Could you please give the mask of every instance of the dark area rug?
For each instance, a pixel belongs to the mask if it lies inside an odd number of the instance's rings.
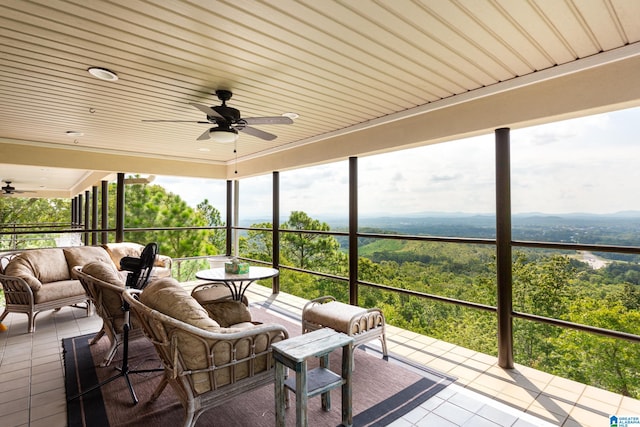
[[[410,364],[406,361],[391,357],[385,361],[373,347],[361,346],[355,353],[355,370],[353,376],[353,404],[354,426],[385,426],[417,407],[455,380],[425,367]],[[120,377],[80,397],[67,402],[68,426],[101,426],[182,425],[184,418],[184,410],[172,389],[168,386],[157,401],[149,403],[148,400],[160,380],[161,371],[129,375],[140,403],[134,405],[124,377]],[[63,340],[65,359],[65,383],[67,398],[74,396],[101,382],[118,375],[116,367],[121,365],[121,350],[109,367],[101,368],[99,364],[108,346],[108,340],[104,338],[94,345],[88,346],[93,334]],[[243,427],[272,427],[275,423],[274,386],[266,386],[247,393],[230,404],[209,409],[197,421],[196,426]],[[341,425],[341,389],[337,388],[331,392],[332,408],[328,413],[322,410],[319,396],[309,400],[308,413],[310,425],[331,427]],[[159,368],[160,363],[151,344],[144,337],[130,342],[130,353],[129,362],[131,370]],[[300,335],[300,326],[259,307],[251,307],[253,319],[265,323],[278,323],[284,325],[292,336]],[[286,414],[287,426],[295,426],[295,396],[291,394],[291,405]],[[334,351],[330,357],[331,368],[339,372],[341,351]],[[318,363],[312,360],[310,368]]]

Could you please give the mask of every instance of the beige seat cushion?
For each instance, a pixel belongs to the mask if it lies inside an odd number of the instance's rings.
[[[83,295],[86,295],[85,289],[78,280],[62,280],[43,284],[41,288],[34,295],[36,305],[37,304],[54,301],[65,298]]]
[[[69,272],[71,272],[75,266],[83,266],[93,261],[110,262],[108,254],[101,246],[80,246],[78,247],[74,247],[64,248],[63,250]]]
[[[316,305],[305,311],[304,316],[307,321],[330,328],[343,333],[350,334],[356,333],[358,331],[348,331],[350,321],[355,315],[367,313],[367,309],[336,301],[332,301],[328,303]]]

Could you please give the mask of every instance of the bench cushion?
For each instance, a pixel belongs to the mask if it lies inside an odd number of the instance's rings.
[[[368,311],[363,308],[340,302],[333,301],[323,304],[319,304],[312,307],[305,311],[304,316],[307,321],[327,327],[350,335],[358,332],[356,331],[348,331],[350,321],[356,314],[363,314]]]
[[[59,300],[65,298],[77,296],[86,295],[85,289],[78,280],[62,280],[43,284],[41,288],[34,295],[35,303],[39,304]]]

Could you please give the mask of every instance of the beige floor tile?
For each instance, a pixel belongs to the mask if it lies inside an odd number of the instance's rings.
[[[630,416],[635,415],[640,416],[640,400],[635,399],[625,396],[623,396],[620,404],[618,409],[616,413],[620,415],[625,415]]]
[[[0,413],[2,416],[0,419],[4,420],[4,416],[9,415],[7,414],[21,413],[26,411],[28,414],[29,408],[29,398],[23,399],[13,400],[8,402],[0,403]]]
[[[526,411],[526,413],[531,414],[548,422],[552,423],[556,425],[561,425],[568,419],[568,414],[559,414],[548,411],[545,407],[531,405]]]
[[[603,413],[607,415],[615,415],[619,407],[619,402],[617,398],[615,403],[600,400],[587,397],[583,395],[578,400],[576,403],[577,407],[585,408],[587,410],[596,410]]]
[[[51,379],[51,380],[34,383],[32,383],[31,390],[31,394],[34,395],[41,393],[46,392],[53,390],[57,390],[59,394],[60,393],[64,394],[65,392],[64,384],[64,380],[63,376],[60,377]]]
[[[49,418],[58,414],[66,414],[66,402],[63,398],[62,401],[51,401],[47,403],[41,405],[37,405],[32,406],[31,411],[31,421],[42,419]]]
[[[618,406],[621,404],[623,396],[619,394],[606,390],[598,388],[591,386],[587,386],[584,391],[581,398],[585,398],[585,397],[608,404]]]
[[[509,384],[509,383],[499,378],[493,376],[487,375],[483,375],[474,380],[474,385],[478,385],[494,391],[494,395],[499,393],[503,391]]]
[[[436,359],[436,356],[430,354],[423,351],[417,351],[410,354],[409,357],[411,360],[417,363],[422,364],[426,366],[429,366],[432,361]]]
[[[0,391],[4,391],[13,389],[24,385],[22,383],[24,378],[29,378],[31,371],[30,367],[13,371],[5,372],[0,379]]]
[[[465,362],[469,359],[468,357],[463,355],[457,354],[451,351],[447,351],[447,352],[441,355],[441,357],[453,363],[461,364]]]
[[[31,389],[28,383],[22,387],[0,392],[0,404],[10,402],[21,399],[28,399],[30,395]]]
[[[5,413],[0,409],[1,418],[3,427],[16,427],[29,426],[29,411],[25,409],[18,411],[10,413]],[[53,425],[48,426],[53,427]]]
[[[48,427],[61,426],[65,426],[67,422],[67,416],[66,412],[61,412],[56,414],[33,420],[30,422],[29,427]]]
[[[569,415],[570,418],[576,421],[585,427],[594,427],[609,426],[609,413],[603,413],[598,410],[594,408],[586,408],[579,406],[575,406]]]
[[[556,397],[570,401],[576,402],[582,394],[583,389],[579,387],[573,390],[562,388],[552,385],[547,385],[542,392],[547,395]]]
[[[465,365],[478,371],[483,373],[487,371],[492,365],[483,362],[478,360],[474,357],[474,358],[467,359],[464,363]]]
[[[586,388],[586,385],[577,382],[569,379],[556,376],[554,376],[549,383],[549,386],[551,386],[567,390],[574,392],[578,392],[582,394]]]
[[[572,410],[575,405],[575,401],[568,400],[560,397],[552,396],[547,395],[543,393],[537,397],[531,406],[535,407],[539,406],[544,408],[548,411],[557,414],[561,414],[568,415]]]
[[[501,390],[501,396],[506,394],[520,401],[524,402],[528,402],[527,407],[533,403],[538,397],[540,393],[524,389],[516,384],[509,384]]]
[[[449,374],[457,377],[459,382],[463,382],[466,384],[473,382],[481,375],[481,373],[473,369],[463,365],[458,365],[448,372]]]

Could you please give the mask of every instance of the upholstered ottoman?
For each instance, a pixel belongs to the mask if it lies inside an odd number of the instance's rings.
[[[367,309],[336,301],[333,296],[323,296],[310,301],[304,306],[302,314],[302,334],[325,327],[344,333],[354,338],[354,347],[376,338],[381,340],[383,356],[388,356],[385,331],[385,317],[379,308]]]

